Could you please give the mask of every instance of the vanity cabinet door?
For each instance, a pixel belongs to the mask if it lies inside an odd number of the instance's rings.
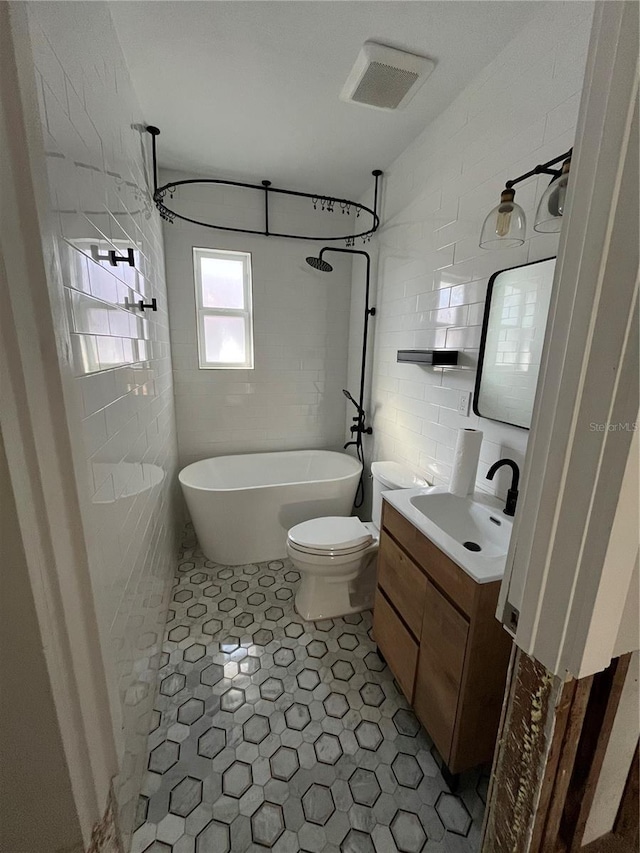
[[[424,601],[424,592],[427,582],[426,576],[418,567],[396,544],[383,529],[378,558],[378,583],[397,610],[414,636],[419,640],[422,626]]]
[[[431,736],[446,763],[450,758],[465,656],[469,624],[465,618],[439,591],[431,582],[427,580],[425,594],[425,604],[415,688],[414,706],[417,715]]]

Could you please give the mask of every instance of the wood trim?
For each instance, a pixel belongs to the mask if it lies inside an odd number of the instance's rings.
[[[488,822],[489,813],[488,804],[492,801],[494,785],[497,781],[495,771],[499,754],[502,746],[501,740],[501,736],[504,731],[505,725],[509,710],[517,666],[519,651],[516,645],[512,643],[510,657],[506,674],[505,688],[499,722],[496,743],[488,785],[485,812],[483,817],[482,832],[484,838],[484,831]]]
[[[613,662],[608,669],[596,675],[568,683],[568,690],[556,713],[557,723],[535,819],[530,850],[553,851],[559,850],[575,853],[581,849],[584,832],[629,665],[630,654]],[[564,731],[560,738],[561,727]]]
[[[555,776],[551,782],[549,794],[550,798],[547,814],[543,816],[538,809],[536,822],[544,818],[544,827],[539,849],[552,851],[557,849],[561,825],[564,815],[564,808],[573,777],[574,764],[582,728],[589,701],[593,678],[589,678],[570,682],[571,698],[566,724],[559,752]]]
[[[518,649],[514,657],[507,699],[494,762],[493,777],[483,830],[482,853],[525,853],[536,848],[530,848],[531,831],[539,801],[553,737],[557,708],[566,697],[566,691],[571,689],[565,682],[546,670],[542,665]]]
[[[576,853],[581,847],[585,828],[592,805],[597,785],[630,662],[631,655],[626,655],[612,662],[611,666],[594,677],[577,750],[571,781],[566,800],[560,834],[570,853]]]
[[[541,850],[542,837],[545,830],[545,823],[551,804],[554,787],[566,734],[576,690],[576,680],[571,680],[565,684],[556,711],[556,716],[553,736],[541,785],[541,790],[537,808],[537,814],[532,833],[531,850]]]
[[[485,824],[483,853],[578,853],[582,848],[582,840],[630,661],[631,654],[618,658],[604,672],[582,679],[562,682],[519,650],[516,655],[505,715],[502,722]],[[620,825],[634,842],[637,831],[637,752],[621,811]],[[626,840],[623,835],[616,832],[616,838]]]
[[[86,853],[124,853],[124,848],[118,826],[116,798],[114,797],[113,787],[111,787],[105,812],[103,816],[94,826],[92,830],[90,844]]]

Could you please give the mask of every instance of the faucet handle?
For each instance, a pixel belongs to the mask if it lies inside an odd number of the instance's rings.
[[[511,489],[507,490],[507,496],[503,513],[509,516],[514,516],[517,504],[518,498],[519,493],[517,489]]]
[[[492,464],[487,474],[487,479],[492,481],[497,471],[502,467],[506,466],[510,468],[512,473],[512,480],[510,489],[507,492],[507,496],[504,513],[509,516],[514,516],[518,498],[518,489],[520,473],[519,468],[516,462],[508,458],[503,458]]]

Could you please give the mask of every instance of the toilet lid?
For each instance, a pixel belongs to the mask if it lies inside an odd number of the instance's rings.
[[[371,463],[371,473],[373,477],[377,479],[385,486],[390,489],[408,489],[421,488],[430,485],[424,478],[410,470],[403,465],[390,461],[379,461]]]
[[[303,522],[290,529],[288,536],[290,542],[297,548],[323,552],[331,552],[362,549],[373,541],[373,537],[359,518],[355,517],[325,517]]]

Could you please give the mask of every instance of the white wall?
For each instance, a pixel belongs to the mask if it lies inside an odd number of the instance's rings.
[[[497,270],[557,254],[558,235],[537,235],[532,229],[536,205],[549,179],[536,178],[518,188],[516,198],[527,214],[528,230],[526,244],[516,249],[488,252],[477,247],[484,215],[497,203],[504,182],[567,150],[573,143],[593,5],[578,2],[546,7],[384,173],[382,226],[377,239],[379,249],[376,336],[370,406],[374,414],[374,437],[366,443],[369,458],[398,460],[427,475],[434,483],[448,483],[458,427],[473,427],[485,432],[476,487],[504,495],[510,478],[503,472],[492,484],[485,480],[488,465],[505,455],[523,464],[528,431],[473,416],[463,418],[456,413],[461,393],[473,390],[488,277]],[[396,363],[397,349],[443,347],[460,349],[465,370],[438,370]],[[359,310],[352,318],[352,335],[358,334]],[[362,285],[354,267],[354,291]],[[352,347],[351,375],[357,347]]]
[[[0,801],[2,805],[2,819],[0,827],[0,849],[14,853],[51,853],[57,851],[79,853],[83,849],[81,832],[73,796],[34,602],[12,486],[6,458],[3,436],[0,431],[0,538],[3,550],[0,605],[0,682],[0,713],[2,721],[0,728]]]
[[[121,754],[121,770],[117,785],[122,829],[127,837],[145,764],[146,738],[154,695],[155,672],[176,552],[175,493],[176,447],[170,353],[161,228],[148,192],[146,174],[148,140],[106,4],[29,3],[28,10],[49,183],[50,209],[42,224],[44,244],[59,257],[50,270],[50,295],[58,316],[59,357],[66,381],[68,423],[76,460],[76,474],[91,569],[93,591]],[[136,268],[93,262],[89,247],[93,242],[103,251],[135,247]],[[125,308],[125,302],[157,298],[158,313],[143,313]]]
[[[181,466],[203,458],[225,454],[310,448],[339,449],[344,442],[345,401],[341,391],[346,384],[351,261],[337,254],[329,258],[335,269],[331,274],[314,271],[305,262],[306,255],[317,255],[323,243],[217,231],[177,220],[164,226],[164,234],[180,462]],[[193,246],[250,252],[252,257],[255,363],[254,370],[202,370],[198,368],[192,250]],[[263,228],[264,199],[261,192],[214,188],[197,188],[175,194],[175,210],[234,227]],[[271,206],[271,228],[307,234],[327,234],[330,227],[340,227],[344,218],[338,210],[331,214],[314,213],[311,200],[296,201],[293,197],[283,202],[274,197]],[[161,183],[188,177],[178,173],[162,174]]]

